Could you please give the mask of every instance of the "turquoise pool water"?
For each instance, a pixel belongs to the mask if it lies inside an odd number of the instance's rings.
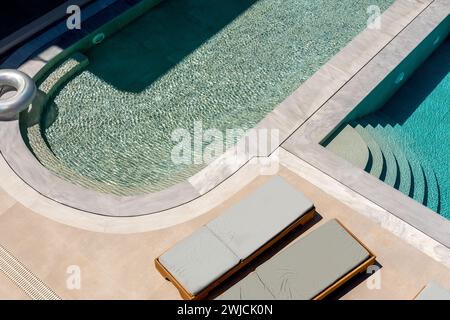
[[[391,185],[449,219],[450,219],[450,39],[447,39],[382,108],[375,112],[349,123],[367,144],[371,153],[370,162],[365,169]],[[332,149],[341,155],[345,156],[335,144]],[[354,161],[352,156],[347,156],[350,161]]]
[[[195,121],[202,121],[204,129],[215,128],[222,130],[237,128],[247,129],[252,127],[332,57],[366,26],[368,18],[367,9],[370,5],[378,5],[383,12],[394,0],[350,0],[340,1],[318,0],[166,0],[117,33],[84,53],[89,59],[89,65],[60,89],[46,107],[41,132],[46,144],[60,162],[60,166],[48,168],[64,178],[81,185],[120,195],[136,194],[161,190],[185,179],[201,169],[204,165],[180,165],[172,162],[170,156],[175,143],[170,135],[177,128],[192,130]],[[40,159],[39,150],[31,148]],[[66,174],[61,165],[73,173]]]

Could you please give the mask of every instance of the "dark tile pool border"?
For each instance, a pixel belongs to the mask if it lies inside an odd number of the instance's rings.
[[[66,16],[66,10],[69,3],[67,2],[65,2],[33,21],[25,25],[11,34],[4,38],[0,39],[0,57],[11,49],[15,47],[15,46],[37,34],[49,26],[58,21]],[[94,0],[73,0],[70,4],[74,5],[78,5],[80,7],[84,6]]]

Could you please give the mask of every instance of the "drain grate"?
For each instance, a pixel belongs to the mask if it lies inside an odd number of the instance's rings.
[[[18,260],[5,248],[0,245],[0,270],[13,282],[34,300],[60,300],[60,297],[57,295]]]

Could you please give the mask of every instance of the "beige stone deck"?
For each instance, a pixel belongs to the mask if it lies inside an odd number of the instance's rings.
[[[29,300],[30,298],[21,290],[10,281],[4,274],[0,272],[0,299],[5,300]]]
[[[265,181],[269,177],[258,177],[228,200],[209,212],[191,221],[161,230],[132,234],[110,234],[87,231],[61,224],[35,213],[13,200],[3,192],[0,193],[0,243],[7,248],[36,275],[64,299],[180,299],[177,290],[159,275],[153,265],[153,259],[177,242],[208,221],[221,213],[223,209],[238,201],[253,189]],[[349,208],[337,199],[326,193],[286,168],[282,167],[279,174],[313,200],[322,219],[314,224],[308,232],[327,220],[335,217],[339,219],[358,237],[375,252],[381,269],[371,277],[381,276],[381,290],[369,290],[363,277],[357,279],[335,294],[333,298],[352,299],[412,299],[423,286],[431,281],[435,281],[450,289],[450,269],[439,263],[380,226],[369,218]],[[28,298],[0,272],[0,299],[17,299]],[[67,269],[71,264],[81,267],[81,290],[66,289]]]

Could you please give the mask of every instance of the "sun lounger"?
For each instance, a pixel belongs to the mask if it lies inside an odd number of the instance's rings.
[[[305,224],[313,218],[315,214],[314,206],[304,195],[296,190],[280,177],[271,178],[271,179],[237,204],[227,210],[220,216],[201,228],[166,252],[155,260],[156,267],[161,274],[175,285],[184,299],[201,299],[206,297],[210,291],[285,236],[294,229]]]
[[[368,249],[336,220],[331,220],[285,249],[264,263],[242,280],[218,297],[221,300],[258,300],[262,299],[317,300],[322,299],[360,272],[364,272],[368,266],[374,263],[376,257]]]
[[[417,296],[414,300],[450,300],[450,291],[436,283],[432,282],[423,288],[423,289]]]

